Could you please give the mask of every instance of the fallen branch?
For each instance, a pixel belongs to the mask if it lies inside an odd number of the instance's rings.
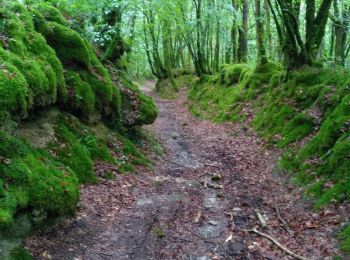
[[[204,185],[205,188],[219,189],[223,189],[224,187],[225,186],[221,185],[210,183],[206,181],[205,181],[203,185]]]
[[[146,185],[150,184],[136,177],[134,177],[135,180],[145,185]]]
[[[110,254],[108,254],[100,252],[98,254],[103,258],[107,259],[111,259],[112,255]]]
[[[282,217],[280,213],[280,211],[278,207],[276,206],[278,205],[274,205],[274,207],[276,211],[277,217],[281,223],[283,227],[288,233],[291,237],[292,233],[289,227],[286,222]]]
[[[258,220],[262,228],[267,228],[267,222],[265,218],[263,216],[258,209],[255,209],[255,213]]]
[[[262,237],[266,238],[276,245],[278,247],[283,251],[289,255],[299,260],[308,260],[308,258],[306,258],[293,252],[281,244],[275,239],[267,234],[263,233],[259,231],[255,228],[251,229],[246,231],[254,233]]]
[[[216,168],[220,168],[220,166],[218,165],[208,163],[204,163],[204,166],[207,166]]]

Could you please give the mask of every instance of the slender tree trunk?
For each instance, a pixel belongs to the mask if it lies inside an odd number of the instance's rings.
[[[255,7],[256,27],[256,33],[257,43],[258,55],[258,59],[259,63],[264,64],[268,62],[266,53],[265,42],[264,22],[264,18],[262,14],[261,8],[261,4],[260,0],[255,0]]]
[[[237,42],[238,32],[237,19],[238,7],[237,0],[232,0],[232,6],[234,14],[233,15],[233,20],[231,32],[232,51],[232,60],[233,62],[237,62],[238,60],[238,56],[237,58],[238,52],[238,46]]]
[[[265,15],[266,31],[267,41],[266,41],[268,48],[268,58],[271,60],[273,60],[274,56],[273,49],[273,41],[271,27],[271,15],[269,6],[267,0],[265,0],[264,3],[264,8],[266,16]]]
[[[249,9],[248,0],[242,0],[242,28],[240,28],[239,33],[239,40],[240,44],[239,49],[239,56],[238,58],[239,62],[247,62],[248,58],[248,27]]]

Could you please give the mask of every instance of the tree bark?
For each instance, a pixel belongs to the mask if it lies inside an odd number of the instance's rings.
[[[259,63],[264,64],[266,64],[268,61],[266,53],[265,42],[264,22],[264,18],[262,14],[261,8],[261,4],[260,0],[255,0],[255,7],[256,27],[256,33],[257,43],[258,55],[258,59]]]

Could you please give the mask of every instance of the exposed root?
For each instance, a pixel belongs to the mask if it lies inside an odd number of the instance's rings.
[[[254,229],[247,230],[247,232],[251,232],[256,234],[262,237],[266,238],[276,245],[278,247],[283,251],[289,255],[297,259],[302,260],[308,260],[308,258],[306,258],[295,253],[290,250],[278,242],[277,240],[270,236],[257,230],[256,228],[252,228]]]
[[[282,217],[280,213],[280,211],[278,207],[276,206],[278,205],[274,205],[274,207],[276,211],[277,216],[283,227],[288,233],[291,237],[292,233],[290,229],[286,222]]]

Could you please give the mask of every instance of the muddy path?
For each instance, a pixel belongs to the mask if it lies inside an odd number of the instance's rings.
[[[246,231],[254,227],[271,236],[294,252],[312,259],[330,259],[339,254],[336,244],[335,232],[340,220],[336,210],[330,207],[316,213],[312,209],[311,205],[300,198],[300,191],[276,176],[274,161],[275,153],[267,151],[257,136],[246,127],[236,124],[226,124],[218,125],[195,118],[188,110],[186,92],[182,91],[176,100],[161,100],[152,92],[154,82],[147,82],[143,87],[143,91],[154,95],[160,111],[159,120],[147,128],[158,137],[165,149],[165,155],[153,157],[155,165],[152,170],[140,170],[138,175],[121,176],[113,181],[103,181],[100,185],[83,187],[80,208],[75,218],[68,219],[57,227],[43,233],[37,234],[27,240],[25,245],[34,255],[36,259],[202,259],[293,259],[264,238]],[[256,215],[257,209],[269,225],[262,229]],[[276,213],[276,207],[280,213],[287,225],[287,229]]]

